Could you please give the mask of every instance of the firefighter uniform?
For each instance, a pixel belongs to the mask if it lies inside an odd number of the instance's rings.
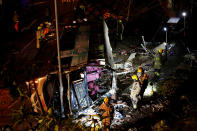
[[[154,58],[154,69],[159,70],[161,69],[162,63],[162,49],[159,49],[158,54],[157,52]]]
[[[118,28],[119,40],[122,41],[123,39],[124,26],[122,20],[118,20]]]
[[[16,11],[14,11],[13,19],[15,31],[18,32],[19,32],[19,17]]]
[[[141,87],[141,90],[140,95],[142,99],[143,97],[143,95],[146,88],[148,84],[148,77],[146,73],[144,73],[144,71],[142,67],[139,67],[137,72],[137,76],[138,76]]]
[[[109,131],[109,130],[111,123],[111,118],[113,114],[113,106],[109,104],[109,100],[107,96],[104,100],[104,103],[100,105],[99,110],[102,110],[103,112],[102,117],[103,131]]]
[[[132,78],[134,81],[134,82],[131,89],[130,88],[131,92],[130,90],[130,96],[134,110],[135,109],[137,108],[138,101],[142,98],[140,96],[141,86],[138,78],[137,75],[133,75]]]

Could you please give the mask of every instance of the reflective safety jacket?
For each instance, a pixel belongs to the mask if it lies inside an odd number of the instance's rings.
[[[109,104],[104,103],[100,105],[99,110],[103,110],[102,119],[103,117],[102,121],[103,125],[108,126],[110,126],[111,122],[111,118],[113,114],[113,106]]]
[[[140,77],[138,77],[140,81],[140,84],[143,85],[145,81],[146,82],[148,79],[148,78],[147,74],[143,73]]]
[[[157,53],[154,58],[154,69],[161,69],[162,63],[162,54],[158,53]]]
[[[130,95],[130,96],[132,99],[136,99],[138,96],[141,90],[141,86],[139,81],[135,81],[137,82],[134,82],[131,89],[129,90],[131,90]]]
[[[141,86],[139,82],[140,81],[135,81],[133,84],[131,89],[129,90],[131,90],[130,95],[130,96],[132,103],[134,109],[136,109],[138,104],[138,102],[141,98],[140,94],[141,90]]]

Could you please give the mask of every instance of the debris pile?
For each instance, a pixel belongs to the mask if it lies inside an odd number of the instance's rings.
[[[155,113],[167,111],[171,103],[170,102],[171,97],[174,95],[179,87],[183,82],[180,77],[175,78],[179,73],[175,72],[182,68],[180,68],[179,60],[178,62],[170,63],[174,65],[173,69],[175,69],[174,72],[167,71],[170,67],[167,62],[162,69],[160,74],[155,75],[153,64],[153,56],[149,54],[154,54],[157,49],[165,47],[163,43],[154,48],[148,49],[149,53],[143,53],[139,52],[131,53],[128,57],[128,51],[127,54],[127,58],[123,55],[117,54],[113,55],[120,58],[114,60],[120,60],[115,65],[115,69],[117,80],[117,85],[116,100],[111,100],[111,102],[114,107],[114,113],[112,122],[110,128],[113,129],[127,129],[129,125],[129,127],[135,127],[134,125],[139,121],[146,118],[152,117]],[[134,82],[131,78],[132,74],[134,74],[139,67],[143,67],[149,79],[148,85],[143,94],[144,98],[139,102],[139,107],[135,110],[131,105],[131,101],[129,96],[130,92],[131,84]],[[178,60],[183,56],[178,54],[176,51],[177,45],[173,43],[168,45],[168,53],[169,61]],[[85,115],[95,115],[95,114],[99,115],[98,107],[102,102],[103,97],[98,100],[90,107],[89,111],[82,113]],[[101,74],[99,78],[96,81],[100,88],[108,82],[111,82],[109,77],[105,74]],[[110,73],[107,69],[105,72],[109,72]],[[117,52],[118,53],[122,54],[121,52]],[[100,129],[102,126],[100,124]],[[82,119],[77,120],[81,121]],[[101,121],[101,119],[97,121]]]

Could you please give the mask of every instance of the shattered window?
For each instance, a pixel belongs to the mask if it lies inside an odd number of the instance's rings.
[[[72,98],[74,98],[73,103],[73,109],[84,108],[88,106],[88,102],[89,102],[87,98],[88,98],[88,96],[85,87],[86,89],[85,84],[85,83],[82,79],[79,81],[74,81],[73,83],[72,94]]]

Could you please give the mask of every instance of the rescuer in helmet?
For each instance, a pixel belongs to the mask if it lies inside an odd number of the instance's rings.
[[[137,75],[133,75],[132,78],[134,81],[132,86],[130,90],[131,90],[130,95],[130,96],[132,103],[134,109],[138,109],[137,108],[138,101],[142,98],[140,96],[141,86]]]
[[[146,73],[144,73],[144,69],[141,67],[139,67],[137,72],[137,76],[138,76],[141,87],[141,91],[140,94],[141,98],[143,98],[143,94],[146,88],[147,88],[148,82],[148,77]]]
[[[107,97],[104,98],[104,103],[102,103],[99,107],[99,111],[102,111],[102,126],[103,126],[102,130],[105,131],[109,131],[110,130],[111,120],[111,119],[113,115],[114,108],[113,107],[109,102],[109,98]]]
[[[119,19],[118,22],[118,30],[117,28],[119,36],[119,40],[122,41],[123,39],[124,25],[121,19]]]
[[[155,54],[154,61],[154,65],[155,73],[158,77],[163,63],[162,60],[163,62],[162,54],[163,50],[161,48],[157,51],[159,52]]]

